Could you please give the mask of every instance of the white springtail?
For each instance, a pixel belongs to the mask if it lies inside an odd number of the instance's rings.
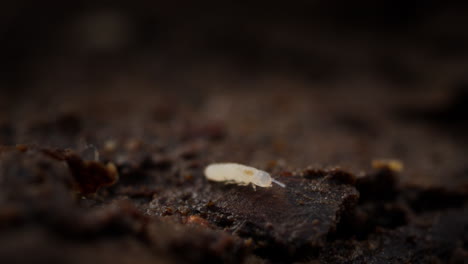
[[[206,167],[204,172],[207,179],[218,182],[235,183],[239,185],[245,185],[252,184],[255,190],[255,186],[264,187],[272,187],[272,182],[284,188],[286,185],[272,178],[269,173],[255,168],[235,163],[214,163]]]

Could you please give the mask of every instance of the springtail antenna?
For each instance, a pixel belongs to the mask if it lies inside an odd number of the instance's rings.
[[[271,180],[273,180],[271,181],[284,188],[287,186],[285,184],[278,181],[272,178]]]

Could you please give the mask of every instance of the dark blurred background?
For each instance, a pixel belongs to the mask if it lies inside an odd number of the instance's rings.
[[[444,78],[466,75],[466,53],[468,41],[466,4],[458,3],[463,1],[313,1],[236,3],[231,1],[221,3],[214,1],[201,3],[154,1],[76,1],[72,3],[57,0],[35,1],[3,1],[0,5],[0,56],[1,60],[0,85],[10,93],[18,93],[41,85],[52,86],[56,89],[71,89],[70,84],[78,82],[101,82],[110,78],[139,75],[137,79],[169,81],[171,88],[198,88],[194,78],[204,79],[223,74],[233,80],[250,78],[265,73],[315,81],[330,82],[352,78],[381,78],[400,88],[422,88],[426,82],[440,81]]]

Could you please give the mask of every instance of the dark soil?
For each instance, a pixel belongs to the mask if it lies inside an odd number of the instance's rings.
[[[185,13],[186,21],[176,21],[174,8],[169,5],[155,6],[98,8],[93,4],[84,4],[75,10],[47,0],[43,13],[37,14],[34,6],[25,9],[12,5],[18,16],[5,16],[1,22],[9,25],[1,52],[7,55],[0,83],[0,263],[291,263],[464,263],[468,258],[468,146],[466,66],[468,37],[464,30],[438,31],[439,22],[449,26],[458,9],[441,12],[435,3],[423,5],[427,16],[420,16],[402,1],[380,7],[377,13],[358,4],[361,15],[354,16],[332,4],[321,4],[301,12],[298,6],[289,8],[296,15],[282,16],[284,7],[272,5],[271,12],[264,12],[263,6],[252,6],[250,14],[241,18],[205,14],[201,20],[190,17],[192,10]],[[267,171],[287,187],[255,188],[207,181],[203,174],[205,166],[214,162],[237,162]],[[93,28],[117,23],[119,29],[100,44],[94,42]],[[28,33],[37,40],[32,47],[25,45]],[[379,166],[371,165],[378,160],[384,160]],[[233,12],[245,9],[232,6]],[[391,164],[404,165],[401,170]]]

